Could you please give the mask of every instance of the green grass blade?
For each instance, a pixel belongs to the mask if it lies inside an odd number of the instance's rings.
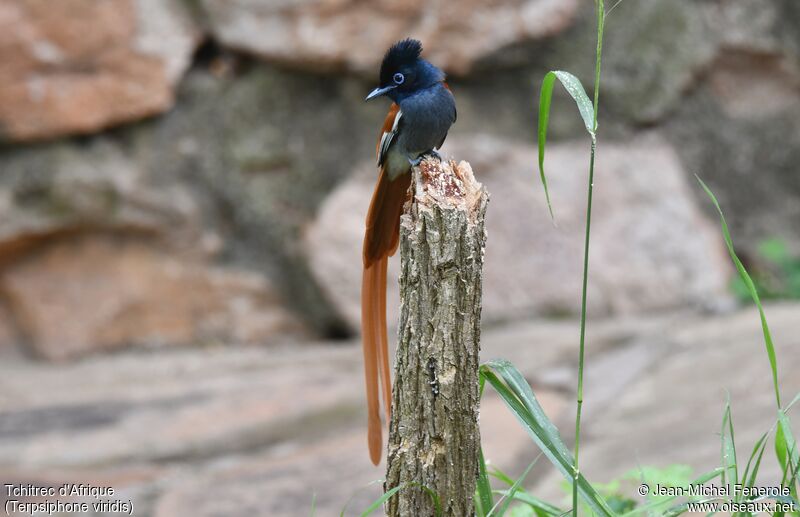
[[[358,489],[353,493],[350,496],[345,503],[340,513],[340,517],[344,517],[346,511],[348,507],[357,494],[369,487],[379,483],[383,483],[385,481],[382,479],[378,479],[370,482]]]
[[[574,482],[575,470],[574,459],[561,438],[556,427],[545,414],[527,382],[517,369],[507,361],[495,360],[481,366],[481,373],[497,392],[545,455],[570,483]],[[582,498],[596,514],[602,517],[609,517],[615,515],[602,498],[587,480],[579,473],[577,483],[577,489]]]
[[[729,484],[733,485],[739,482],[734,433],[729,396],[726,401],[721,430],[721,457],[723,470],[722,481],[723,485]]]
[[[479,495],[476,488],[476,492],[474,498],[475,513],[475,517],[486,517],[486,513],[484,509]]]
[[[544,162],[547,132],[552,96],[553,87],[556,77],[554,73],[550,72],[545,77],[543,81],[540,95],[538,129],[538,160],[540,179],[545,192],[546,200],[551,219],[555,219],[554,218],[544,167]]]
[[[514,484],[514,480],[507,475],[495,467],[490,474],[492,476],[511,486]]]
[[[361,513],[361,517],[367,517],[373,512],[379,508],[381,508],[384,503],[401,490],[411,487],[415,487],[419,488],[428,494],[431,498],[434,504],[434,515],[438,517],[442,514],[440,501],[437,494],[433,490],[428,487],[415,482],[408,482],[395,487],[385,492],[382,496],[377,499],[365,510]]]
[[[361,513],[361,517],[366,517],[379,508],[390,498],[406,486],[407,485],[399,485],[387,491],[380,497],[376,500],[365,510]]]
[[[592,102],[586,93],[579,79],[570,73],[563,71],[553,71],[552,73],[556,76],[575,102],[577,106],[587,131],[591,136],[595,135],[596,129],[594,126],[594,107]]]
[[[480,506],[480,511],[479,515],[485,515],[494,505],[492,491],[486,468],[484,455],[481,448],[479,452],[479,475],[477,483],[477,489],[476,507]]]
[[[778,456],[784,471],[796,472],[800,467],[800,454],[798,451],[798,445],[793,433],[789,420],[784,411],[780,410],[778,413],[778,428],[776,434],[776,451],[778,451]]]
[[[764,433],[756,443],[747,462],[745,470],[742,477],[742,482],[749,487],[753,487],[755,483],[767,441],[768,433]],[[739,496],[738,500],[742,500],[742,496]]]
[[[547,134],[553,89],[557,78],[575,101],[585,126],[590,135],[594,138],[595,132],[593,117],[594,113],[594,108],[592,103],[579,80],[573,75],[564,71],[550,71],[544,77],[540,94],[538,128],[538,162],[541,181],[545,192],[547,204],[550,215],[554,220],[554,216],[545,174],[544,163]]]
[[[513,499],[514,494],[518,491],[522,483],[538,460],[539,456],[529,464],[529,465],[519,478],[515,481],[505,495],[501,497],[489,513],[487,517],[497,516],[498,517],[502,517],[507,511]],[[499,510],[496,513],[495,510]]]
[[[799,392],[786,407],[785,410],[787,413],[799,400],[800,402],[800,394]]]
[[[315,516],[316,508],[316,493],[313,493],[312,498],[311,508],[310,512],[310,516],[313,517]]]
[[[531,495],[523,490],[520,490],[513,494],[512,499],[529,505],[538,515],[542,515],[558,517],[563,514],[568,513],[561,509]],[[516,481],[495,466],[489,474],[512,488]],[[504,496],[508,494],[510,490],[493,490],[493,494],[497,494]],[[542,452],[536,459],[537,461]]]
[[[557,517],[569,513],[528,493],[523,490],[519,490],[510,496],[514,500],[526,504],[532,508],[537,516]],[[515,480],[500,470],[496,466],[489,474],[511,487],[515,484]],[[494,490],[493,493],[503,496],[508,496],[511,490]]]
[[[523,491],[518,491],[509,497],[514,500],[528,505],[539,515],[545,515],[551,517],[558,517],[567,513],[568,512],[557,507],[540,499],[535,497],[528,493]],[[494,492],[500,495],[507,495],[509,491],[507,490],[502,491],[498,490]]]
[[[434,517],[440,517],[442,514],[441,504],[437,493],[430,488],[426,486],[417,483],[413,483],[413,485],[417,486],[425,492],[426,492],[431,499],[434,505]]]
[[[782,428],[781,429],[780,420],[776,431],[775,442],[775,449],[776,455],[783,471],[785,476],[787,471],[787,467],[788,455],[787,453],[788,449]]]
[[[716,198],[712,192],[702,180],[696,175],[698,181],[714,205],[720,217],[723,235],[729,254],[738,272],[759,312],[760,316],[765,345],[771,369],[776,400],[778,408],[781,408],[781,403],[780,392],[778,383],[777,362],[775,351],[765,313],[762,306],[759,296],[752,279],[736,254],[725,218],[720,206]]]

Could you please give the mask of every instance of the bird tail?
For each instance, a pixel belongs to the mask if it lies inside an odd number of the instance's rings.
[[[390,417],[391,391],[388,357],[388,347],[385,315],[386,273],[388,258],[384,257],[363,270],[362,285],[362,327],[368,410],[368,438],[370,457],[373,463],[377,465],[380,461],[382,452],[382,427],[379,406],[379,378],[382,385],[384,401],[388,421]]]
[[[362,334],[368,409],[368,442],[371,461],[376,465],[380,462],[382,451],[382,430],[379,405],[381,386],[384,400],[387,423],[391,414],[391,386],[386,317],[386,288],[388,259],[396,250],[399,240],[399,223],[411,178],[409,174],[403,174],[391,181],[382,169],[368,212],[363,251],[362,302]]]

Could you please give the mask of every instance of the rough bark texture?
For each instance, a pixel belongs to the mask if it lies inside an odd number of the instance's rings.
[[[473,497],[477,481],[480,438],[478,424],[479,401],[478,380],[483,255],[485,240],[484,218],[488,199],[488,193],[474,178],[469,164],[426,160],[412,170],[414,195],[402,218],[400,243],[401,269],[400,281],[401,308],[385,490],[401,485],[407,486],[388,501],[387,509],[390,516],[431,516],[435,513],[432,499],[419,485],[430,488],[438,495],[444,516],[474,515]]]

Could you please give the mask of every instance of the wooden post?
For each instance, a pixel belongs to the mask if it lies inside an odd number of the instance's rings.
[[[474,495],[478,472],[480,437],[478,425],[479,403],[478,380],[483,259],[485,239],[484,219],[488,200],[488,192],[475,180],[469,163],[441,162],[426,158],[412,173],[413,196],[402,217],[400,243],[401,269],[400,283],[401,305],[385,490],[398,486],[405,487],[387,502],[388,516],[433,516],[435,511],[432,499],[420,486],[426,486],[438,495],[444,517],[474,515]]]

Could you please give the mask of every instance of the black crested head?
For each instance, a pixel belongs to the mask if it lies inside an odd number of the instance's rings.
[[[380,70],[379,87],[374,90],[367,96],[366,101],[384,95],[396,102],[413,95],[417,92],[432,86],[444,80],[445,76],[443,72],[427,61],[420,57],[422,50],[422,45],[418,40],[407,38],[396,43],[387,51],[383,59]]]
[[[393,83],[393,75],[399,71],[413,68],[419,59],[422,51],[422,45],[420,41],[415,39],[407,38],[396,43],[390,47],[384,56],[380,70],[380,84],[387,85]]]

